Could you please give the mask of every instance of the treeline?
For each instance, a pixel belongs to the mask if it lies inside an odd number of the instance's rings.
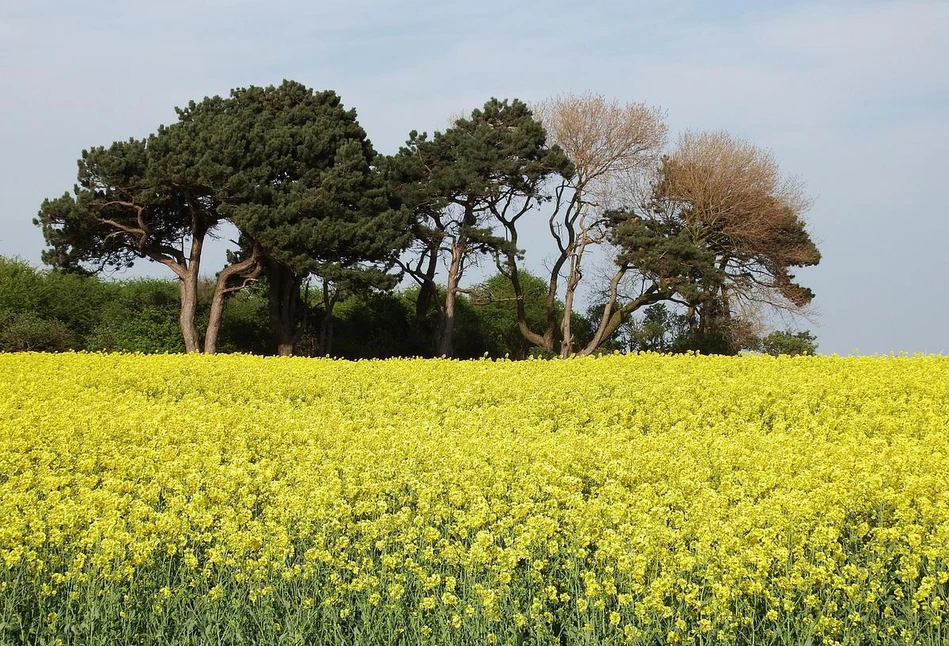
[[[126,268],[141,259],[165,265],[174,278],[175,310],[169,311],[169,282],[84,283],[90,294],[115,292],[100,303],[101,321],[65,325],[81,347],[104,343],[110,324],[116,339],[135,317],[151,322],[150,298],[162,302],[163,325],[176,320],[182,350],[212,352],[227,350],[350,356],[444,355],[471,356],[583,355],[613,349],[695,350],[730,353],[763,346],[753,322],[762,307],[799,312],[814,296],[794,280],[793,269],[818,263],[820,256],[801,218],[808,205],[800,184],[782,176],[771,154],[724,133],[687,133],[669,150],[663,111],[636,103],[623,104],[593,95],[559,97],[531,107],[521,101],[494,99],[431,136],[413,131],[395,155],[378,154],[352,111],[331,91],[316,92],[289,80],[279,86],[242,88],[177,109],[178,120],[149,136],[82,151],[75,191],[43,202],[36,221],[48,242],[43,258],[56,272],[35,276],[51,283]],[[203,281],[203,248],[227,223],[238,231],[225,267],[211,281]],[[531,219],[549,233],[543,277],[527,275],[521,237]],[[482,284],[469,284],[470,266],[492,262],[498,275]],[[402,280],[415,287],[395,290]]]
[[[165,353],[184,352],[184,346],[176,318],[179,308],[178,288],[173,280],[149,278],[110,280],[34,268],[24,261],[0,257],[0,352],[35,351],[87,351]],[[296,353],[308,356],[328,355],[348,359],[431,356],[430,334],[438,325],[437,317],[431,315],[420,330],[413,312],[419,288],[351,295],[335,306],[331,338],[319,339],[326,315],[318,297],[305,287],[301,300],[303,307]],[[552,356],[528,343],[519,332],[515,304],[503,295],[511,295],[506,277],[497,275],[459,297],[456,346],[457,358]],[[716,352],[717,339],[700,339],[691,332],[684,317],[660,303],[646,308],[641,319],[631,319],[601,347],[601,351]],[[233,297],[224,313],[219,338],[219,351],[264,354],[274,353],[266,286],[256,284]],[[761,338],[747,335],[744,349],[780,354],[813,354],[816,349],[815,338],[807,332],[780,331]],[[546,285],[542,279],[525,273],[527,320],[534,325],[543,324]],[[214,283],[206,279],[198,282],[197,328],[205,330]],[[574,313],[573,329],[582,343],[592,336],[591,318]]]

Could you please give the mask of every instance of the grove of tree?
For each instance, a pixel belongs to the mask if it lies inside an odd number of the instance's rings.
[[[412,130],[404,146],[390,156],[377,153],[353,111],[332,91],[315,91],[291,80],[277,86],[237,88],[226,97],[208,97],[177,110],[177,120],[148,136],[82,150],[74,192],[44,201],[35,220],[48,243],[42,259],[54,269],[35,280],[95,282],[94,274],[125,269],[141,259],[167,266],[177,288],[172,304],[162,281],[163,312],[173,305],[182,349],[187,352],[227,350],[357,356],[439,355],[452,356],[569,356],[616,350],[812,353],[816,347],[809,332],[763,329],[768,313],[809,315],[814,294],[796,278],[797,269],[818,264],[821,258],[803,216],[810,204],[801,182],[783,175],[772,153],[724,132],[683,133],[669,149],[664,111],[641,103],[624,103],[593,94],[563,95],[535,104],[494,98],[431,136]],[[90,330],[103,327],[9,307],[9,349],[43,346],[89,347]],[[235,230],[226,265],[212,276],[202,262],[207,242]],[[524,249],[525,224],[548,230],[547,254],[528,258]],[[254,341],[227,339],[228,307],[254,313],[243,328]],[[7,260],[1,269],[22,277],[31,272]],[[493,263],[498,273],[488,278],[471,268]],[[347,335],[357,327],[364,347]],[[528,273],[544,266],[543,278]]]

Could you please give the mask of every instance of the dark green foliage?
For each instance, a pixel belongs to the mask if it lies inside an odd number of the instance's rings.
[[[81,350],[156,353],[185,351],[174,316],[178,309],[177,281],[154,279],[112,281],[51,271],[39,271],[21,261],[0,258],[0,351],[40,350],[45,351]],[[429,334],[439,323],[435,309],[420,324],[413,312],[420,288],[412,287],[392,294],[363,292],[341,298],[334,308],[333,357],[352,359],[422,356],[434,356]],[[646,307],[641,318],[626,322],[599,350],[606,352],[644,350],[662,352],[698,351],[707,354],[733,354],[745,349],[762,350],[771,354],[813,354],[816,350],[815,337],[808,332],[775,332],[759,341],[739,319],[731,319],[732,325],[742,325],[740,332],[689,328],[686,315],[661,303]],[[469,295],[461,294],[457,300],[456,353],[457,358],[551,356],[525,341],[519,332],[511,282],[499,273],[485,281]],[[225,352],[273,354],[266,285],[257,285],[232,296],[222,322],[219,349]],[[323,312],[321,296],[315,294],[301,311],[302,328],[297,350],[300,355],[324,356],[320,336]],[[546,282],[535,276],[520,272],[529,324],[540,326],[544,323]],[[598,320],[603,308],[593,307],[588,318],[574,313],[573,326],[580,344],[592,337],[592,320]],[[198,287],[198,327],[205,327],[214,284],[202,281]],[[444,287],[438,287],[440,297],[444,296]]]
[[[157,353],[185,351],[176,317],[179,307],[179,292],[176,281],[160,279],[142,279],[115,281],[54,271],[40,271],[19,260],[0,258],[0,351],[42,350],[49,351],[78,350]],[[269,351],[270,334],[268,325],[266,296],[258,291],[234,296],[222,324],[221,347],[224,351],[237,351],[263,354]],[[202,328],[206,325],[208,308],[214,285],[203,280],[199,285],[197,323]]]
[[[344,299],[336,306],[335,313],[336,318],[334,342],[332,355],[348,359],[423,356],[429,355],[429,347],[426,339],[417,336],[413,324],[413,301],[404,292],[392,294],[361,294]]]
[[[764,337],[761,342],[761,348],[764,352],[775,356],[782,355],[814,355],[817,349],[816,337],[808,331],[795,332],[790,330],[772,332]]]
[[[545,129],[524,103],[516,99],[510,101],[492,98],[468,117],[459,118],[445,132],[436,132],[430,139],[425,133],[411,132],[405,145],[388,163],[388,176],[406,207],[413,210],[416,235],[422,243],[441,244],[445,237],[466,241],[466,252],[508,251],[509,240],[492,233],[492,210],[521,207],[523,199],[540,199],[543,180],[552,173],[569,173],[571,167],[562,150],[547,146]]]
[[[31,315],[44,320],[57,321],[67,326],[78,344],[92,331],[99,321],[97,313],[110,296],[99,282],[79,275],[53,271],[39,271],[23,261],[0,257],[0,312],[9,315]]]
[[[48,246],[43,255],[44,262],[62,270],[77,273],[97,273],[107,268],[127,269],[139,257],[166,265],[179,279],[179,307],[178,322],[185,348],[190,352],[202,350],[196,322],[197,291],[204,240],[221,224],[224,217],[219,209],[218,188],[205,173],[209,151],[202,147],[209,133],[184,132],[181,124],[174,124],[143,140],[132,139],[83,151],[79,161],[78,184],[74,189],[75,197],[66,194],[57,199],[44,201],[34,223],[41,227]],[[217,332],[217,323],[210,326],[206,350],[214,352]],[[212,320],[219,321],[223,301],[218,299]],[[239,268],[228,268],[228,272],[239,275]]]
[[[399,301],[399,310],[408,313],[408,318],[397,329],[406,332],[407,336],[400,337],[389,356],[415,356],[434,357],[440,355],[431,343],[432,335],[437,333],[441,322],[438,310],[433,306],[421,320],[415,317],[415,308],[419,295],[420,287],[412,286],[391,295]],[[453,356],[460,359],[482,357],[489,352],[489,347],[479,314],[479,308],[464,294],[459,294],[455,300],[455,345]],[[437,284],[435,290],[436,298],[444,300],[446,296],[446,287]],[[367,303],[373,302],[363,297],[355,299]],[[341,319],[341,325],[346,325],[345,319]],[[355,343],[360,343],[359,339],[354,339]]]
[[[191,230],[191,220],[188,216],[184,195],[155,171],[152,149],[153,137],[146,140],[131,139],[82,151],[78,164],[78,183],[74,189],[74,196],[67,193],[58,198],[44,201],[34,222],[42,228],[48,247],[43,254],[43,260],[51,266],[78,273],[99,271],[105,268],[128,268],[137,258],[148,257],[155,259],[167,256],[171,248],[179,246]]]
[[[125,281],[104,281],[94,277],[63,273],[58,271],[40,271],[20,261],[0,258],[0,322],[4,350],[90,350],[156,352],[179,352],[184,350],[176,318],[179,307],[177,285],[172,281],[152,279]]]
[[[518,327],[516,298],[510,280],[504,274],[496,274],[480,285],[473,298],[488,347],[488,352],[493,356],[503,356],[507,354],[514,359],[522,359],[528,356],[532,345],[523,336]],[[527,323],[533,329],[542,329],[546,324],[546,312],[547,282],[522,270],[519,275]]]
[[[455,319],[452,357],[460,359],[472,359],[486,356],[503,357],[507,350],[502,346],[502,352],[494,355],[491,351],[492,346],[487,337],[488,331],[482,325],[477,308],[466,295],[459,295],[456,301],[455,310]],[[440,353],[436,356],[440,356],[445,353]]]
[[[209,152],[195,171],[201,179],[217,186],[222,211],[243,233],[262,245],[269,260],[287,265],[299,273],[318,272],[324,263],[346,268],[367,260],[387,260],[404,233],[405,221],[390,210],[388,197],[372,166],[376,155],[353,110],[347,110],[333,91],[315,92],[296,82],[285,81],[279,86],[238,88],[232,91],[229,98],[213,97],[181,109],[174,142],[187,141]]]
[[[26,262],[16,258],[7,258],[0,256],[0,311],[14,311],[35,310],[48,299],[43,298],[43,275],[33,267]]]
[[[60,321],[42,318],[31,313],[19,315],[0,314],[0,352],[38,351],[45,352],[56,352],[76,349],[77,343],[73,333],[68,326]]]
[[[204,238],[226,218],[237,226],[248,249],[220,274],[212,297],[205,350],[215,351],[225,298],[258,276],[265,264],[277,297],[270,299],[275,316],[291,333],[299,283],[304,275],[315,272],[334,284],[367,284],[388,290],[396,281],[371,263],[385,264],[409,242],[405,219],[372,166],[375,154],[353,111],[344,109],[334,92],[315,92],[288,80],[278,87],[236,89],[228,98],[211,97],[178,110],[178,121],[148,137],[82,151],[75,195],[44,201],[37,220],[48,242],[44,261],[72,272],[97,272],[107,267],[128,268],[136,258],[147,258],[171,267],[181,282],[181,329],[188,351],[201,349],[195,324],[197,287]]]
[[[257,287],[240,292],[230,298],[222,322],[218,352],[237,352],[261,355],[271,354],[273,350],[273,335],[270,323],[267,296],[265,290]]]
[[[725,277],[715,264],[716,257],[712,252],[692,240],[685,220],[679,212],[667,212],[658,209],[644,216],[630,211],[614,211],[606,214],[607,228],[610,243],[620,251],[616,259],[617,264],[629,266],[642,275],[666,295],[678,294],[687,300],[699,298],[703,291],[703,285],[719,285]]]
[[[84,348],[87,337],[93,332],[99,321],[99,311],[109,297],[108,291],[97,281],[80,275],[51,271],[39,271],[23,261],[0,257],[0,349],[7,351],[30,350],[43,350],[58,351]]]
[[[413,314],[419,288],[413,287],[392,294],[361,294],[343,299],[336,306],[334,315],[336,319],[332,356],[349,359],[418,356],[435,356],[428,336],[438,324],[437,313],[433,309],[420,325]],[[460,294],[456,302],[455,358],[496,357],[525,358],[532,353],[531,347],[518,332],[514,302],[503,299],[512,291],[507,277],[497,275],[480,286],[471,296]],[[297,351],[301,354],[321,355],[315,326],[300,335]],[[539,289],[537,277],[522,273],[535,297],[528,308],[532,315],[543,314],[543,299],[547,291]],[[584,335],[589,335],[589,323],[577,314],[574,322]],[[321,314],[317,306],[311,314],[311,319],[317,319]],[[439,294],[443,298],[444,288],[438,287]]]
[[[643,351],[667,353],[697,352],[703,354],[715,354],[734,355],[744,350],[758,350],[761,342],[748,322],[736,316],[727,320],[728,328],[709,326],[702,328],[690,325],[687,315],[680,309],[672,309],[665,303],[657,303],[644,309],[641,317],[630,320],[618,330],[611,342],[611,348],[623,351]]]
[[[749,322],[737,316],[714,318],[706,317],[704,324],[691,326],[683,337],[680,346],[682,350],[691,350],[704,354],[735,355],[747,350],[758,350],[761,340],[755,332],[754,326]]]
[[[126,281],[104,282],[112,298],[99,313],[100,322],[85,344],[85,349],[100,351],[142,352],[147,353],[184,352],[184,347],[175,320],[178,304],[177,287],[173,281],[154,279],[138,279]],[[271,334],[268,322],[266,295],[259,290],[246,290],[231,297],[221,325],[218,351],[266,354],[271,352]],[[210,281],[202,281],[198,287],[198,304],[197,325],[202,331],[207,324],[208,310],[215,286]]]

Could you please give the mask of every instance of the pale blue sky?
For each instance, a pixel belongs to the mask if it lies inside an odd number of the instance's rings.
[[[807,216],[825,260],[800,275],[815,291],[819,319],[801,324],[816,331],[822,353],[949,352],[949,252],[949,209],[944,191],[949,180],[949,2],[806,2],[786,3],[653,1],[428,3],[364,0],[346,4],[296,0],[30,1],[0,0],[0,253],[38,262],[43,238],[30,221],[44,197],[59,195],[74,184],[77,157],[83,148],[148,133],[174,119],[173,107],[241,85],[278,83],[288,77],[318,89],[335,89],[356,111],[378,150],[393,153],[411,129],[430,130],[446,126],[450,115],[479,106],[490,96],[538,100],[555,93],[591,91],[665,107],[671,131],[724,129],[772,150],[786,172],[803,177],[816,201]],[[540,269],[550,246],[538,227],[525,240],[531,267]],[[215,248],[208,264],[223,264],[223,248]]]

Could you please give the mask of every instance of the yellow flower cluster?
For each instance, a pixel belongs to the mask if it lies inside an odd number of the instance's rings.
[[[0,643],[321,643],[617,643],[633,644],[794,643],[946,643],[949,633],[949,357],[715,357],[643,355],[526,362],[407,360],[351,362],[248,357],[0,354]]]

